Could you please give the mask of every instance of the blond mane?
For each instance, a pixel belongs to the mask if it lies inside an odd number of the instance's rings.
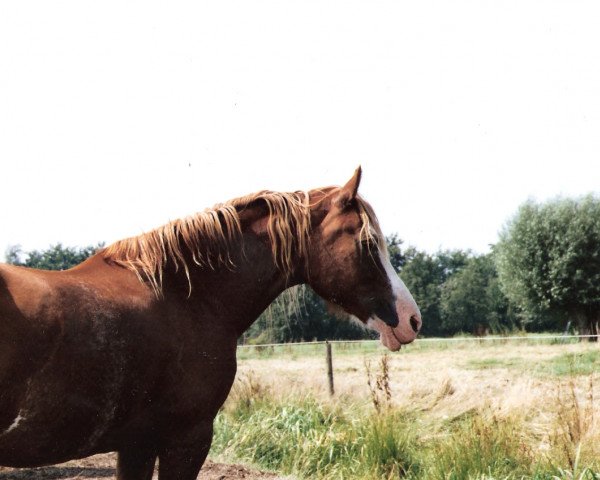
[[[310,228],[309,197],[308,192],[281,193],[283,192],[262,191],[257,193],[234,199],[193,215],[176,220],[143,234],[115,242],[102,251],[105,258],[135,272],[141,280],[147,280],[158,295],[162,292],[163,272],[168,262],[172,262],[176,269],[183,268],[189,283],[190,279],[189,268],[184,252],[188,252],[195,264],[215,269],[219,266],[234,267],[230,254],[231,247],[241,239],[241,225],[238,211],[257,201],[264,201],[269,211],[267,226],[274,262],[283,273],[290,276],[294,266],[292,260],[295,252],[302,258],[307,251]]]
[[[263,191],[231,200],[190,216],[173,221],[143,234],[118,241],[104,249],[102,253],[105,258],[136,273],[141,281],[148,281],[158,296],[162,294],[164,268],[171,261],[176,270],[183,268],[191,290],[189,267],[186,257],[190,257],[196,265],[213,269],[219,266],[234,268],[230,253],[231,247],[241,240],[241,228],[239,212],[254,202],[263,201],[268,209],[267,232],[270,240],[273,259],[277,267],[288,277],[294,270],[293,257],[305,258],[308,251],[311,225],[309,194],[305,192],[284,192]],[[373,228],[378,236],[377,242],[385,246],[385,241],[371,206],[359,197],[358,204],[362,225],[360,233],[361,239],[373,239]]]

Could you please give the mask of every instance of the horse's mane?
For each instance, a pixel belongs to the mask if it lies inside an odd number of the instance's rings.
[[[171,222],[143,234],[118,241],[105,248],[101,253],[106,259],[131,270],[143,281],[148,281],[159,296],[162,291],[163,270],[170,261],[176,269],[183,268],[189,283],[190,279],[188,260],[190,254],[194,264],[214,269],[219,266],[234,267],[230,254],[231,248],[241,237],[240,211],[257,202],[264,202],[268,209],[267,231],[275,264],[288,277],[294,269],[293,257],[305,258],[308,250],[311,226],[310,219],[310,202],[308,192],[283,192],[261,191],[216,205],[212,208]],[[371,238],[373,225],[381,243],[383,237],[372,208],[366,201],[358,197],[359,212],[362,220],[361,238]]]

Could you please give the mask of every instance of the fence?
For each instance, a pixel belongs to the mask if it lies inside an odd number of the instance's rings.
[[[325,355],[325,362],[327,374],[327,381],[330,394],[334,396],[333,351],[334,346],[336,354],[369,353],[375,353],[379,351],[385,351],[379,340],[335,340],[331,341],[319,341],[296,343],[281,343],[254,345],[238,345],[238,359],[272,358],[278,356],[303,354],[302,355],[318,356]],[[549,334],[544,335],[491,336],[479,337],[425,338],[401,347],[403,352],[422,351],[430,349],[461,348],[468,348],[475,344],[482,345],[504,344],[515,342],[522,342],[532,345],[577,343],[585,339],[599,340],[598,335],[564,335]]]
[[[401,347],[405,350],[412,351],[435,347],[446,344],[450,345],[494,342],[498,343],[519,342],[528,342],[533,344],[556,343],[574,343],[586,339],[598,339],[598,335],[576,335],[554,334],[533,334],[531,335],[499,336],[492,335],[480,337],[463,336],[444,338],[438,337],[417,339],[414,343]],[[309,350],[321,345],[329,344],[344,349],[371,350],[383,349],[378,339],[372,340],[340,340],[287,343],[256,344],[241,344],[237,347],[242,350],[253,350],[266,354],[289,353],[296,349]]]

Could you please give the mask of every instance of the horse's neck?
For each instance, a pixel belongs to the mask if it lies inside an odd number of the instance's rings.
[[[239,247],[230,252],[232,266],[222,265],[215,269],[205,266],[190,270],[191,292],[185,291],[189,297],[186,301],[194,303],[199,311],[208,315],[210,321],[225,322],[240,336],[272,302],[280,293],[290,286],[299,283],[299,279],[294,275],[285,275],[275,264],[270,246],[262,232],[253,231],[247,221],[242,223],[243,232]],[[181,284],[181,272],[179,272],[180,283]]]

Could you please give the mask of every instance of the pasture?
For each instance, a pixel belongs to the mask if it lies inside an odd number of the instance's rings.
[[[216,420],[215,437],[211,454],[213,459],[248,462],[300,478],[348,479],[353,478],[476,479],[600,479],[600,431],[598,407],[600,400],[600,347],[596,344],[549,340],[489,341],[465,341],[421,342],[403,348],[398,354],[388,354],[375,344],[334,344],[335,397],[329,397],[323,345],[305,345],[293,347],[240,348],[238,376],[230,397]]]

